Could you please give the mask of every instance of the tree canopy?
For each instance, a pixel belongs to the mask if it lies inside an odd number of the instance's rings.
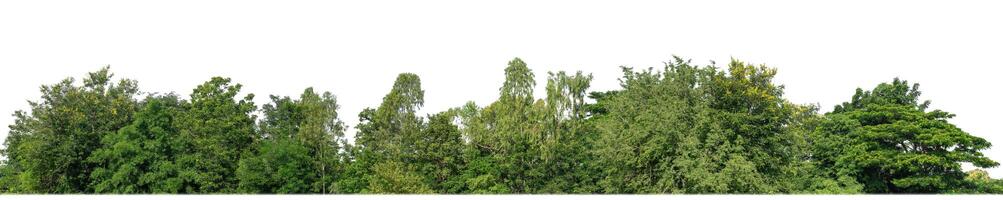
[[[878,193],[939,193],[963,190],[966,174],[961,168],[961,163],[970,163],[977,167],[996,167],[998,163],[984,156],[980,151],[990,148],[991,144],[984,139],[969,134],[947,121],[956,115],[940,110],[926,111],[931,101],[920,101],[919,84],[910,85],[905,81],[896,78],[890,83],[883,83],[869,91],[857,90],[850,101],[837,106],[827,117],[835,126],[821,130],[825,136],[841,142],[827,150],[839,153],[828,156],[834,169],[841,173],[855,177],[864,187],[865,192]]]
[[[351,128],[341,120],[339,101],[332,92],[318,92],[309,86],[297,97],[271,95],[260,108],[253,102],[255,95],[241,93],[242,85],[224,77],[214,77],[194,88],[189,96],[140,92],[137,81],[124,78],[115,82],[108,66],[87,74],[79,84],[72,78],[40,87],[41,99],[29,102],[30,110],[13,112],[14,119],[0,154],[0,193],[97,193],[180,194],[203,193],[388,194],[566,194],[732,193],[755,194],[947,193],[1003,193],[1003,180],[991,178],[984,169],[1000,165],[983,154],[992,143],[965,131],[948,121],[956,115],[946,111],[929,109],[931,101],[920,99],[919,86],[897,78],[868,90],[858,88],[849,100],[822,114],[817,105],[792,103],[784,95],[784,86],[773,81],[778,69],[732,60],[723,66],[698,65],[677,56],[659,68],[637,69],[623,66],[619,90],[591,91],[592,75],[584,72],[546,72],[545,83],[538,85],[535,72],[520,57],[507,62],[496,100],[480,105],[473,101],[444,110],[425,111],[425,90],[417,73],[400,73],[383,99],[358,113],[360,123]],[[961,165],[967,163],[978,169],[964,171]],[[345,137],[354,129],[354,138]]]

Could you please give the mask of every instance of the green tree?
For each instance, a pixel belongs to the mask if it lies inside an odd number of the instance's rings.
[[[237,172],[241,190],[245,192],[266,193],[333,193],[333,184],[340,166],[340,144],[343,140],[344,125],[338,118],[337,110],[338,106],[335,97],[330,93],[318,94],[308,87],[297,101],[287,97],[271,96],[272,103],[263,106],[264,119],[259,123],[262,137],[254,156],[244,157]]]
[[[378,155],[379,159],[385,159],[394,160],[401,159],[410,144],[405,143],[404,138],[419,134],[423,124],[422,119],[415,114],[424,103],[424,92],[421,88],[420,80],[416,74],[405,73],[398,76],[390,92],[385,97],[377,110],[368,109],[359,114],[362,122],[358,125],[359,132],[355,143],[373,155]]]
[[[390,170],[385,172],[394,172],[405,170],[409,181],[412,175],[417,176],[413,165],[409,165],[415,161],[408,155],[417,151],[415,138],[419,138],[424,125],[423,119],[415,114],[424,103],[424,93],[418,76],[410,73],[402,73],[397,77],[391,90],[383,99],[383,101],[377,109],[366,108],[359,115],[361,123],[357,126],[358,132],[356,136],[355,145],[352,149],[350,159],[352,163],[346,174],[346,179],[339,181],[339,189],[352,193],[357,192],[369,193],[373,192],[382,193],[393,192],[397,190],[382,190],[383,188],[373,188],[387,182],[386,178],[396,178],[396,176],[383,176],[384,174],[375,174],[376,170]],[[398,164],[383,165],[387,162],[399,162]],[[393,168],[386,168],[386,166],[393,166]],[[426,180],[422,176],[419,180]]]
[[[498,99],[481,108],[473,102],[430,115],[420,116],[425,94],[417,74],[401,73],[378,107],[363,109],[353,144],[344,139],[345,124],[339,119],[337,99],[330,92],[318,93],[308,87],[298,98],[273,96],[260,110],[263,118],[258,121],[252,93],[238,98],[242,85],[218,76],[196,87],[187,101],[172,93],[147,95],[141,102],[134,98],[141,94],[133,80],[114,81],[107,67],[87,75],[80,86],[71,78],[41,88],[41,101],[29,101],[31,111],[16,111],[4,149],[0,153],[0,193],[369,193],[384,194],[471,193],[476,194],[571,193],[741,193],[762,194],[785,193],[837,194],[852,193],[1003,193],[1003,180],[993,179],[982,169],[1000,165],[981,153],[992,146],[985,139],[970,135],[948,121],[955,115],[941,110],[928,110],[930,101],[920,101],[919,87],[897,79],[868,91],[859,88],[851,99],[822,116],[817,105],[793,104],[784,98],[784,86],[775,83],[776,69],[732,60],[724,67],[695,65],[677,56],[660,70],[623,68],[618,90],[587,93],[593,77],[587,73],[548,72],[543,97],[535,99],[536,76],[519,57],[508,62]],[[969,163],[980,169],[962,172],[961,163]]]
[[[591,118],[599,134],[594,143],[595,148],[591,151],[596,158],[595,164],[601,166],[602,178],[598,183],[604,193],[612,193],[699,192],[691,190],[705,190],[720,189],[712,192],[721,192],[722,185],[726,185],[724,178],[714,173],[724,163],[715,163],[708,150],[702,146],[700,138],[717,139],[709,137],[712,131],[718,131],[710,121],[710,114],[706,101],[702,99],[704,91],[694,88],[698,82],[707,83],[707,70],[691,66],[687,63],[679,61],[667,64],[663,74],[650,70],[635,72],[629,68],[624,68],[624,77],[620,79],[622,90],[605,93],[594,93],[598,98]]]
[[[311,183],[318,180],[309,149],[298,142],[287,138],[281,138],[260,143],[257,150],[259,152],[253,156],[247,156],[241,159],[237,170],[235,174],[239,180],[239,191],[253,193],[306,193],[311,192]]]
[[[415,148],[412,153],[406,154],[413,165],[415,166],[417,173],[422,175],[424,179],[424,183],[437,193],[460,193],[463,187],[463,180],[460,176],[460,172],[465,164],[463,158],[463,151],[466,145],[457,126],[453,124],[453,120],[457,118],[454,109],[429,116],[427,124],[416,138],[407,138],[406,141],[412,142]]]
[[[382,156],[362,157],[367,159],[359,162],[373,164],[369,169],[372,174],[366,193],[453,193],[458,192],[459,184],[457,178],[463,162],[461,155],[464,144],[458,129],[452,122],[456,117],[454,111],[447,111],[429,116],[427,124],[422,118],[416,116],[416,112],[424,102],[423,98],[424,92],[420,86],[420,79],[412,74],[402,74],[396,81],[393,89],[384,99],[383,103],[370,120],[360,126],[360,137],[371,137],[367,143],[361,143],[364,153],[382,151]],[[383,138],[372,138],[381,134]]]
[[[637,72],[625,67],[621,84],[623,90],[606,93],[593,93],[599,99],[590,109],[593,113],[590,119],[598,131],[593,150],[595,164],[602,167],[603,178],[597,182],[605,193],[760,193],[797,192],[809,189],[834,192],[852,191],[852,183],[843,184],[828,177],[811,175],[818,169],[806,155],[810,155],[810,147],[804,138],[810,137],[803,124],[813,113],[809,107],[788,103],[782,96],[783,87],[771,83],[776,70],[762,66],[756,66],[733,60],[724,71],[712,66],[700,67],[691,65],[688,61],[676,57],[674,61],[667,63],[663,71],[657,72],[650,69]],[[789,182],[799,178],[832,181],[823,188],[804,188]]]
[[[491,149],[477,140],[484,140],[478,135],[487,129],[480,116],[480,108],[473,102],[469,102],[455,110],[462,126],[458,127],[462,135],[468,143],[463,150],[463,159],[465,163],[458,179],[463,181],[460,182],[457,190],[464,193],[483,194],[501,194],[510,193],[509,187],[505,183],[501,181],[502,171],[499,169],[495,159],[489,156],[484,149]]]
[[[73,78],[68,78],[56,84],[41,86],[41,102],[30,101],[31,112],[16,111],[15,122],[5,143],[3,154],[8,160],[4,164],[3,183],[6,191],[28,193],[73,193],[94,192],[89,186],[91,173],[97,166],[85,160],[101,146],[101,138],[116,131],[130,123],[137,108],[137,102],[133,97],[139,93],[136,81],[125,79],[112,83],[113,75],[106,66],[98,71],[89,73],[83,80],[83,86],[75,86]]]
[[[586,91],[589,87],[592,79],[592,74],[586,75],[579,71],[573,75],[569,75],[562,71],[555,73],[549,73],[548,81],[546,86],[547,96],[544,100],[547,106],[542,112],[545,117],[541,122],[545,128],[541,131],[544,136],[541,145],[540,156],[542,160],[541,166],[544,170],[544,184],[538,187],[537,192],[554,193],[592,193],[598,189],[594,184],[597,174],[591,166],[585,164],[593,159],[588,152],[591,147],[591,140],[595,138],[593,129],[584,122],[586,117],[585,106]]]
[[[966,186],[952,191],[950,192],[957,193],[980,194],[1003,194],[1003,179],[992,179],[986,171],[981,169],[970,170],[970,171],[966,173],[965,181],[967,182]]]
[[[252,100],[255,95],[249,94],[239,100],[235,99],[242,85],[238,84],[231,84],[230,78],[214,77],[209,81],[197,87],[191,95],[190,103],[184,105],[185,111],[177,120],[180,133],[181,146],[187,150],[176,157],[173,168],[181,180],[177,186],[178,192],[187,193],[231,193],[236,191],[238,184],[238,180],[235,174],[241,156],[251,151],[252,144],[256,138],[260,138],[254,128],[255,117],[251,113],[257,109]]]
[[[961,170],[961,162],[971,163],[978,167],[994,167],[999,165],[979,152],[988,148],[992,145],[984,139],[969,134],[947,121],[955,114],[939,110],[927,111],[930,101],[919,102],[920,91],[918,83],[911,86],[907,82],[896,78],[890,83],[882,83],[870,91],[857,90],[851,100],[835,107],[834,111],[826,115],[834,126],[823,129],[823,133],[840,145],[829,150],[839,152],[826,158],[839,172],[854,177],[865,186],[864,190],[869,193],[942,193],[961,186],[966,174]]]
[[[416,169],[411,168],[406,164],[396,161],[389,161],[376,164],[372,169],[372,178],[366,193],[385,194],[425,194],[434,192],[424,181],[424,177],[420,175],[415,174]]]
[[[540,132],[543,128],[541,123],[543,116],[536,110],[545,108],[542,102],[534,105],[533,88],[535,86],[534,75],[521,59],[517,58],[509,62],[505,70],[505,81],[500,89],[500,98],[495,102],[482,109],[476,109],[475,119],[468,119],[467,130],[472,143],[479,151],[478,156],[489,157],[482,161],[493,164],[499,174],[490,178],[496,179],[507,188],[503,191],[515,193],[531,193],[534,185],[543,185],[542,179],[545,173],[535,166],[540,166],[539,144],[544,137]],[[481,158],[471,158],[477,161]]]
[[[596,188],[590,188],[591,174],[587,173],[588,145],[586,141],[589,132],[584,122],[585,114],[585,94],[592,77],[579,72],[574,75],[569,75],[564,72],[550,73],[546,87],[547,95],[546,99],[534,100],[533,93],[535,85],[534,74],[520,58],[514,58],[505,69],[505,81],[500,89],[500,98],[483,109],[471,103],[460,109],[461,124],[465,127],[461,131],[469,138],[472,149],[465,154],[466,159],[470,164],[463,176],[467,178],[468,190],[478,193],[507,192],[518,193],[547,193],[592,192]]]
[[[790,141],[790,155],[800,161],[784,167],[778,182],[780,188],[785,188],[780,192],[791,193],[836,194],[845,194],[860,193],[863,186],[851,176],[842,174],[830,167],[831,160],[826,159],[835,152],[831,149],[842,144],[837,141],[830,140],[817,130],[825,128],[832,128],[835,124],[827,123],[827,119],[817,113],[817,106],[796,107],[791,123],[785,128],[797,137],[786,138]]]
[[[161,190],[162,187],[169,186],[171,181],[177,181],[175,177],[165,177],[155,172],[157,168],[171,162],[175,153],[184,151],[174,145],[178,132],[173,123],[177,114],[181,109],[180,102],[176,96],[171,95],[151,96],[142,102],[142,109],[137,113],[131,124],[113,133],[105,135],[102,140],[103,146],[93,152],[87,161],[96,165],[96,169],[91,174],[91,185],[95,193],[151,193],[170,192]]]

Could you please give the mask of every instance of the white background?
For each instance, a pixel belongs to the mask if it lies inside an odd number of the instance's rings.
[[[377,107],[398,73],[411,72],[419,74],[426,92],[425,113],[436,113],[472,100],[483,106],[497,98],[506,62],[517,56],[525,60],[536,73],[539,97],[548,71],[579,70],[594,74],[593,91],[617,89],[621,65],[659,68],[674,55],[690,58],[697,64],[726,63],[732,58],[778,68],[777,82],[786,85],[786,97],[797,103],[820,103],[823,112],[850,98],[856,87],[870,88],[898,77],[921,84],[922,98],[933,100],[932,107],[959,115],[951,121],[972,134],[1003,146],[1000,124],[1000,57],[1003,53],[1002,6],[992,1],[837,1],[814,3],[799,1],[720,1],[654,2],[624,1],[596,2],[572,1],[375,1],[353,2],[319,1],[59,1],[34,0],[30,1],[0,1],[0,124],[11,124],[13,111],[28,108],[27,100],[39,100],[38,86],[73,76],[80,80],[85,73],[109,64],[117,77],[137,79],[143,92],[176,92],[187,97],[195,86],[214,76],[227,76],[245,85],[244,91],[256,94],[257,105],[267,103],[269,94],[296,96],[309,86],[338,95],[341,118],[350,125],[358,123],[357,114],[365,107]],[[1003,162],[1003,147],[986,151],[992,159]],[[1003,178],[1003,169],[989,169],[992,177]],[[6,138],[8,127],[0,127],[0,138]]]

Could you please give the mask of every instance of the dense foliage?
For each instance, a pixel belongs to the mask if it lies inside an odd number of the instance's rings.
[[[381,103],[358,114],[355,138],[344,138],[348,128],[340,118],[335,95],[306,88],[298,98],[270,96],[271,102],[259,107],[253,103],[254,94],[239,96],[242,85],[218,76],[196,87],[187,99],[174,94],[140,93],[136,81],[125,79],[115,82],[107,67],[87,75],[79,86],[72,77],[41,88],[42,100],[30,102],[30,111],[18,111],[1,153],[5,159],[0,164],[0,191],[7,193],[443,193],[507,194],[512,193],[913,193],[1003,193],[1003,180],[993,179],[983,170],[961,171],[963,162],[984,169],[1000,165],[982,154],[991,144],[958,128],[947,120],[955,116],[943,110],[928,110],[930,102],[920,100],[919,86],[896,78],[871,90],[858,89],[849,101],[836,106],[832,112],[819,114],[817,106],[796,104],[784,99],[784,86],[774,83],[775,69],[733,60],[723,68],[696,65],[677,57],[662,68],[638,70],[624,66],[619,90],[589,92],[591,73],[547,72],[544,97],[534,97],[536,74],[518,57],[507,64],[497,100],[482,106],[472,102],[429,115],[420,114],[425,101],[419,76],[411,73],[400,74]]]

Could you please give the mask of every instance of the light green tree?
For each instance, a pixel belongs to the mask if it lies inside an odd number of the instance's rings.
[[[589,154],[585,153],[589,143],[585,142],[589,134],[584,123],[585,113],[585,94],[593,77],[579,72],[571,76],[564,72],[550,73],[546,87],[547,95],[545,99],[534,99],[533,92],[536,85],[533,73],[521,59],[515,57],[505,69],[505,81],[500,89],[500,98],[482,109],[471,103],[459,109],[463,134],[470,140],[470,148],[465,155],[469,164],[464,176],[468,178],[467,189],[477,193],[509,192],[516,193],[552,193],[591,192],[595,190],[588,181],[592,176],[586,172],[590,166],[585,164]]]

